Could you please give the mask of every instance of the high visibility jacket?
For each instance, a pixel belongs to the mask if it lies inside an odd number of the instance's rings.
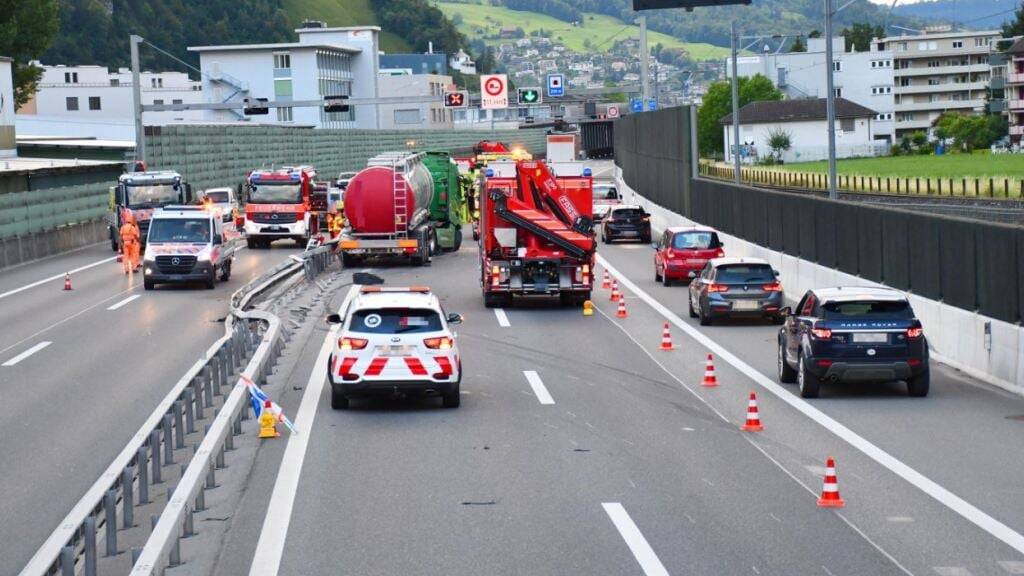
[[[140,241],[140,232],[138,226],[133,223],[124,223],[119,230],[120,238],[124,244],[137,243]]]

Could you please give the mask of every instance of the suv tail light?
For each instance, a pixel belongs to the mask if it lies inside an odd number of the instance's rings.
[[[772,283],[766,284],[762,286],[763,291],[770,292],[782,292],[782,287],[781,283],[776,281]]]
[[[923,334],[923,327],[912,327],[907,330],[906,335],[908,339],[915,339],[920,338]]]
[[[666,258],[671,259],[675,259],[676,255],[672,248],[667,248],[665,254]]]
[[[820,340],[826,340],[831,339],[832,335],[832,331],[827,328],[812,328],[811,332],[813,337]]]
[[[367,345],[369,341],[365,339],[344,337],[338,340],[338,343],[341,350],[349,351],[352,350],[363,350]]]
[[[709,284],[707,290],[710,293],[723,293],[729,291],[729,286],[721,284]]]
[[[720,249],[719,247],[718,252],[715,252],[715,258],[725,258],[725,250]]]
[[[452,348],[453,342],[452,338],[445,336],[443,337],[428,338],[424,339],[424,345],[430,349],[449,350]]]

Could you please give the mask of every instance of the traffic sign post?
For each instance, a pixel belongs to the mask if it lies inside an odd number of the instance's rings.
[[[620,112],[618,106],[608,106],[607,111],[607,117],[612,119],[620,117]]]
[[[549,97],[560,97],[564,96],[564,85],[565,79],[563,74],[547,74],[547,92]]]
[[[508,107],[507,79],[507,75],[503,74],[480,75],[481,91],[481,109],[496,109]]]
[[[631,111],[635,113],[643,112],[643,101],[640,99],[633,99],[630,104],[631,106]]]
[[[649,111],[653,111],[657,109],[657,100],[652,98],[648,100],[647,104],[647,108]]]
[[[469,100],[467,91],[450,91],[444,93],[444,107],[450,108],[467,107]]]
[[[542,102],[541,89],[534,87],[529,88],[518,88],[518,104],[539,104]]]

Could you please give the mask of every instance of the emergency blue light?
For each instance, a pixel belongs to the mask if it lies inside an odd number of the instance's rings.
[[[588,177],[592,176],[592,169],[589,167],[585,167],[583,170],[583,176]]]
[[[488,177],[494,177],[494,171],[492,168],[488,168],[485,172],[485,176]]]
[[[295,180],[296,181],[300,180],[300,174],[296,172],[292,172],[290,175],[291,180]]]
[[[258,181],[260,178],[259,174],[254,172],[250,176],[250,180],[253,181]]]

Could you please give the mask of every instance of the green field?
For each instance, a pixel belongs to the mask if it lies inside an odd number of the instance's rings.
[[[595,51],[604,52],[610,49],[615,40],[639,37],[639,27],[627,24],[617,18],[596,14],[586,13],[583,27],[573,27],[568,23],[552,17],[532,12],[511,10],[507,8],[488,5],[445,2],[435,2],[445,15],[452,19],[457,13],[463,19],[458,25],[459,31],[471,38],[487,35],[496,35],[501,27],[520,27],[528,34],[534,30],[543,29],[551,33],[551,39],[562,43],[571,51],[584,53]],[[648,31],[648,40],[650,47],[659,43],[668,48],[681,48],[687,51],[693,59],[700,60],[723,58],[729,54],[729,49],[704,43],[687,43],[662,33]],[[512,41],[507,40],[488,40],[489,45]],[[591,48],[584,46],[586,40],[590,40]],[[485,34],[480,34],[479,29],[483,29]]]
[[[283,7],[290,16],[293,23],[296,27],[305,19],[318,20],[324,21],[331,26],[379,25],[370,4],[370,0],[283,0]],[[387,52],[394,52],[398,53],[411,52],[411,47],[405,40],[392,33],[382,30],[381,37],[381,49]]]
[[[911,178],[919,177],[944,178],[964,178],[1005,177],[1024,180],[1024,156],[1011,154],[993,155],[986,151],[980,151],[973,154],[950,154],[939,156],[903,156],[872,158],[842,159],[837,162],[838,172],[844,175],[854,175]],[[768,168],[804,172],[818,172],[823,173],[827,171],[827,161],[789,164],[784,166]]]

